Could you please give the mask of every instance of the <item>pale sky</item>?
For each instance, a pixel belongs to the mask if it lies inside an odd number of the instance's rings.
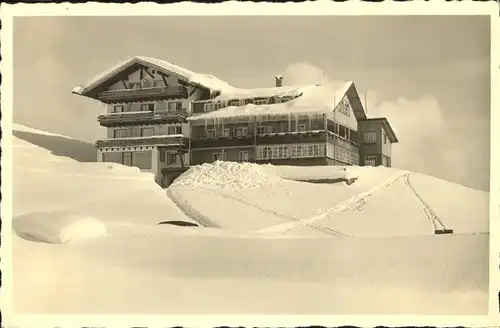
[[[478,189],[488,190],[489,184],[490,105],[490,42],[489,17],[485,16],[265,16],[170,17],[38,17],[14,18],[14,122],[91,142],[104,137],[104,130],[97,124],[97,114],[103,110],[98,102],[70,94],[74,86],[83,84],[102,71],[122,60],[138,55],[160,58],[200,73],[210,73],[237,87],[247,88],[273,86],[275,74],[284,74],[284,84],[353,80],[362,98],[367,92],[368,116],[387,116],[401,142],[393,147],[393,166],[435,176]]]

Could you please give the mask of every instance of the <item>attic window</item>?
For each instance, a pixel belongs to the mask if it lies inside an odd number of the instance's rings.
[[[350,117],[350,107],[348,102],[344,99],[343,99],[338,106],[338,111],[343,114],[349,117]]]

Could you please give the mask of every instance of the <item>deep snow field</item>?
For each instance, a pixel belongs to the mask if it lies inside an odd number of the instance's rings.
[[[475,190],[422,174],[381,167],[282,167],[221,162],[194,167],[184,174],[166,191],[156,185],[151,174],[117,164],[84,162],[63,156],[66,151],[73,152],[78,141],[61,136],[50,135],[60,141],[58,150],[43,148],[33,138],[29,141],[13,136],[13,309],[16,314],[486,314],[488,307],[489,236],[488,223],[489,193]],[[424,211],[427,205],[448,229],[453,229],[455,234],[435,235],[433,224]],[[181,227],[158,223],[163,221],[183,221],[198,223],[200,227]],[[354,183],[313,183],[305,180],[354,179]],[[16,125],[15,129],[45,138],[48,133]]]

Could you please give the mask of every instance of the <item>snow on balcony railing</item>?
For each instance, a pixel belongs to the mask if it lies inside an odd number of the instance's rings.
[[[181,134],[175,134],[173,135],[164,135],[141,137],[126,137],[120,138],[102,139],[97,141],[96,144],[97,147],[103,147],[138,146],[149,145],[182,146],[187,146],[188,142],[188,138]]]

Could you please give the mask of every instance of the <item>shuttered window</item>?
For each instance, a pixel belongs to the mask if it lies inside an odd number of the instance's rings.
[[[104,152],[103,155],[102,161],[105,162],[109,162],[122,164],[122,152]]]
[[[151,151],[139,151],[133,153],[133,166],[135,166],[141,169],[151,169],[152,167],[152,155]]]

